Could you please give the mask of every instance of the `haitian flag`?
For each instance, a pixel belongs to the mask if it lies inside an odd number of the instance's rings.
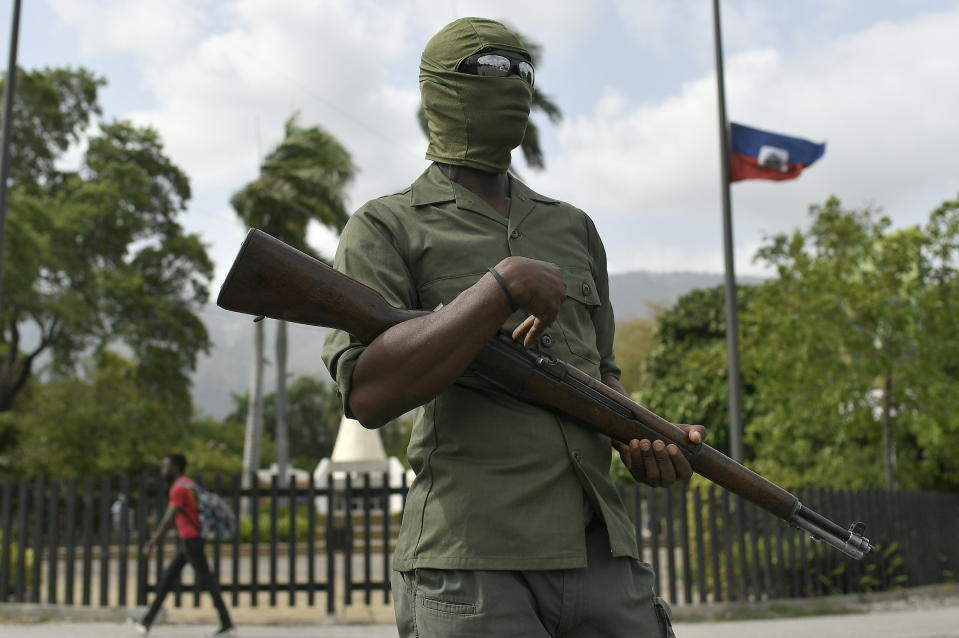
[[[803,169],[815,162],[824,154],[826,144],[817,144],[806,140],[760,130],[730,122],[731,133],[730,140],[730,182],[748,179],[785,180],[797,178]]]

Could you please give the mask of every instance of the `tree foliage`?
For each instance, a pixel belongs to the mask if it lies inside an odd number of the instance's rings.
[[[74,478],[116,474],[156,468],[163,455],[180,449],[189,432],[189,421],[182,418],[169,402],[151,392],[144,383],[137,363],[107,350],[82,361],[79,372],[67,374],[45,383],[31,384],[15,411],[0,414],[0,429],[15,431],[18,445],[10,454],[0,456],[0,464],[8,471],[61,478]]]
[[[616,326],[614,345],[614,354],[616,362],[622,373],[620,381],[631,394],[640,391],[646,384],[645,360],[657,344],[656,324],[648,319],[636,319]]]
[[[298,118],[296,113],[286,121],[284,139],[265,157],[259,177],[245,186],[231,198],[231,204],[244,224],[264,231],[304,252],[315,255],[306,242],[306,233],[309,223],[314,221],[338,231],[344,226],[349,217],[346,202],[346,189],[354,178],[356,170],[349,153],[334,137],[318,126],[302,127],[298,124]]]
[[[321,458],[330,457],[342,415],[341,403],[333,386],[313,377],[303,375],[293,380],[288,389],[289,408],[288,421],[292,466],[302,469],[312,470]],[[234,409],[225,421],[240,429],[245,420],[249,402],[248,392],[240,395],[233,395]],[[264,397],[264,420],[269,423],[275,418],[276,394],[270,393]],[[268,446],[264,451],[264,462],[274,461],[273,434],[268,430],[263,433]]]
[[[678,299],[674,306],[659,315],[657,328],[659,343],[646,360],[644,388],[638,394],[640,402],[673,422],[707,425],[710,445],[728,454],[728,433],[729,429],[725,308],[723,286],[708,289],[692,291]],[[744,366],[743,373],[745,423],[760,411],[749,369]],[[755,295],[754,287],[738,286],[737,294],[740,309],[748,308]],[[742,349],[747,352],[750,344],[742,343]]]
[[[343,414],[342,403],[334,385],[304,374],[296,379],[289,385],[289,431],[292,463],[295,467],[312,471],[320,460],[331,456]],[[378,430],[387,456],[395,456],[408,466],[406,451],[410,438],[413,421],[411,415],[405,415],[388,423]],[[234,409],[225,419],[226,423],[237,429],[243,425],[250,395],[245,394],[233,395]],[[276,405],[276,393],[264,396],[264,414],[267,422],[274,416]],[[273,438],[271,432],[265,431],[264,462],[273,461]]]
[[[177,221],[191,196],[187,176],[165,155],[157,132],[123,121],[92,121],[100,111],[96,93],[104,81],[83,69],[46,69],[21,73],[15,108],[11,185],[0,326],[0,412],[13,409],[15,400],[35,374],[40,357],[48,357],[50,370],[62,376],[74,370],[84,355],[119,347],[136,359],[135,372],[152,395],[177,407],[184,418],[190,414],[189,376],[199,354],[210,348],[207,333],[196,313],[207,300],[207,287],[212,276],[212,265],[198,236],[186,233]],[[85,141],[79,168],[64,169],[58,164],[71,145]]]
[[[259,177],[231,197],[231,203],[240,218],[246,226],[260,229],[306,253],[319,257],[307,244],[308,224],[314,221],[340,232],[348,219],[346,204],[346,189],[354,177],[356,170],[349,153],[334,137],[318,126],[300,127],[295,114],[286,121],[283,141],[264,159]],[[273,413],[278,470],[281,480],[285,480],[290,458],[290,444],[287,421],[287,333],[285,321],[278,321],[276,334],[277,392]],[[262,415],[262,324],[255,325],[254,341],[253,408],[247,416],[244,458],[244,481],[260,464],[263,424],[260,420]]]
[[[959,201],[946,202],[932,213],[926,225],[892,230],[890,220],[873,210],[846,210],[835,197],[811,208],[809,228],[769,238],[756,257],[775,268],[776,276],[760,285],[738,288],[744,392],[745,456],[747,464],[772,480],[790,487],[811,486],[870,488],[891,484],[909,488],[959,489],[959,417],[953,401],[959,387]],[[688,293],[658,319],[659,346],[648,356],[640,401],[673,421],[707,425],[711,444],[725,451],[728,443],[725,325],[722,287]]]
[[[762,287],[760,302],[751,309],[757,388],[769,411],[750,425],[747,435],[756,454],[756,468],[781,475],[789,483],[959,489],[959,418],[950,399],[959,389],[959,278],[956,271],[959,240],[959,202],[948,202],[933,212],[927,225],[893,230],[889,219],[871,210],[846,210],[835,197],[812,209],[809,229],[773,237],[757,257],[776,268],[778,277]]]

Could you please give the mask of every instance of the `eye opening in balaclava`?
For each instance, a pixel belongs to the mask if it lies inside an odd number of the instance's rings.
[[[489,49],[499,49],[520,54],[529,59],[529,53],[515,35],[499,22],[480,18],[463,18],[446,25],[426,45],[420,62],[420,88],[429,130],[429,142],[426,157],[437,162],[465,166],[496,173],[506,172],[510,164],[510,152],[522,142],[531,106],[532,90],[528,83],[518,76],[485,77],[457,71],[461,63],[471,55]]]
[[[457,72],[466,73],[487,77],[492,76],[501,77],[516,75],[528,83],[531,87],[535,87],[535,71],[529,57],[520,53],[488,47],[465,58],[457,67]],[[502,60],[506,60],[509,66],[504,69],[498,64]]]

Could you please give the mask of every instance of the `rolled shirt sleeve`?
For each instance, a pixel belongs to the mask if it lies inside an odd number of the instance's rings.
[[[394,307],[408,309],[417,307],[416,289],[406,263],[400,253],[401,248],[398,244],[401,240],[389,215],[375,209],[375,199],[354,214],[344,228],[339,241],[333,265],[335,269],[378,292]],[[349,406],[349,397],[354,369],[366,346],[354,337],[341,330],[329,330],[324,343],[323,359],[336,385],[343,404],[344,415],[354,418]]]

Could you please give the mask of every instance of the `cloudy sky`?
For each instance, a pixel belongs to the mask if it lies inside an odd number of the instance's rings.
[[[542,121],[548,170],[537,173],[517,165],[534,189],[574,203],[591,214],[607,244],[611,270],[721,270],[718,146],[709,0],[627,0],[546,2],[485,0],[308,1],[304,0],[30,0],[22,10],[21,66],[83,65],[110,81],[101,98],[107,115],[157,127],[171,156],[191,177],[195,194],[184,223],[205,239],[218,266],[218,286],[244,233],[228,204],[229,195],[256,174],[258,158],[280,139],[284,119],[299,110],[302,123],[326,126],[350,150],[362,172],[350,192],[351,205],[404,188],[423,170],[425,142],[415,123],[418,56],[430,35],[453,18],[477,14],[505,20],[544,45],[544,59],[537,71],[538,84],[567,114],[559,126]],[[935,205],[959,192],[959,1],[807,0],[797,3],[728,0],[723,3],[729,113],[733,121],[829,143],[825,157],[797,181],[777,183],[752,181],[733,185],[737,262],[740,272],[759,272],[750,258],[765,235],[788,230],[805,222],[808,205],[835,194],[851,205],[878,205],[900,226],[921,222]],[[314,245],[331,254],[336,239],[318,228],[310,232]],[[3,2],[1,45],[6,52],[10,4]]]

